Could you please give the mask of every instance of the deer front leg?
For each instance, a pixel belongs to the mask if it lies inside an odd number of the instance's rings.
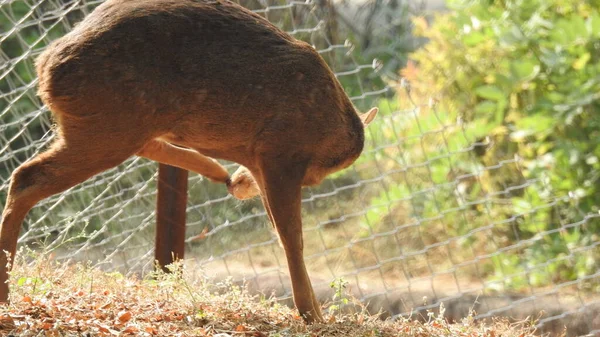
[[[307,323],[324,322],[319,303],[316,299],[305,265],[303,255],[303,245],[301,211],[301,184],[305,170],[305,165],[287,165],[287,168],[274,167],[271,160],[271,167],[262,167],[261,178],[259,184],[263,193],[263,203],[277,231],[286,255],[292,286],[294,302],[300,314]]]

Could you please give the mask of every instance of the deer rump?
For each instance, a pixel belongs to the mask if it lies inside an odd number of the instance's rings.
[[[296,306],[307,322],[323,321],[319,305],[314,295],[302,256],[301,187],[320,183],[328,174],[347,167],[361,154],[364,142],[364,127],[374,118],[377,108],[360,116],[332,72],[313,47],[290,36],[259,16],[230,1],[160,0],[108,0],[99,6],[72,31],[49,46],[38,58],[39,96],[50,108],[57,123],[58,138],[47,151],[31,159],[13,172],[0,232],[0,248],[14,256],[20,226],[29,210],[39,201],[81,182],[136,155],[199,173],[216,182],[225,183],[233,195],[241,199],[260,195],[270,220],[277,230],[288,261]],[[230,160],[243,165],[230,179],[228,172],[213,158]],[[6,267],[0,269],[0,301],[7,301]],[[11,260],[1,256],[0,267]]]

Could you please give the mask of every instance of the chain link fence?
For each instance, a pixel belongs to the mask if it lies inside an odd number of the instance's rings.
[[[443,301],[448,319],[456,321],[474,311],[476,318],[507,316],[517,320],[534,318],[541,332],[559,334],[567,326],[569,335],[600,335],[600,272],[596,259],[600,254],[598,235],[580,245],[570,245],[558,254],[543,243],[590,230],[600,214],[577,211],[577,194],[557,195],[550,194],[545,177],[526,177],[520,157],[497,151],[492,161],[481,160],[481,153],[494,148],[493,139],[473,137],[473,127],[432,100],[427,101],[412,92],[409,83],[396,75],[408,51],[421,42],[410,37],[409,7],[401,2],[372,2],[360,5],[278,0],[242,0],[241,4],[262,15],[298,39],[310,41],[330,65],[360,111],[378,105],[380,114],[367,131],[367,143],[362,157],[347,170],[337,173],[317,187],[304,189],[303,206],[306,263],[321,301],[331,299],[330,281],[344,279],[349,290],[373,312],[383,311],[383,317],[405,315],[427,319],[427,310],[436,311]],[[40,204],[31,211],[22,229],[19,245],[52,251],[58,259],[91,260],[102,268],[130,273],[145,273],[153,268],[153,255],[157,164],[136,157]],[[36,96],[35,58],[48,43],[64,34],[102,1],[78,0],[0,0],[0,204],[4,204],[12,170],[44,149],[53,139],[51,115]],[[290,300],[291,294],[284,257],[259,200],[240,202],[231,197],[223,186],[212,184],[196,174],[189,174],[186,253],[188,267],[218,278],[229,277],[247,282],[252,289]],[[569,278],[560,276],[562,265],[587,262],[587,272]],[[534,235],[524,235],[521,226],[536,226],[545,220],[557,224],[550,229],[541,225]],[[527,252],[538,248],[548,259],[541,263],[528,261]],[[577,218],[564,216],[565,210],[577,212]],[[231,173],[237,168],[234,163],[225,163]],[[347,5],[357,10],[339,10]]]

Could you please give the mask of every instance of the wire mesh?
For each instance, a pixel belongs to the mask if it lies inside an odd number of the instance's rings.
[[[499,152],[493,162],[482,162],[478,153],[495,147],[490,139],[474,139],[470,126],[431,100],[422,105],[412,94],[410,85],[370,56],[393,53],[400,44],[371,46],[369,51],[360,51],[329,27],[345,25],[324,2],[273,0],[241,0],[241,4],[259,13],[295,37],[312,43],[332,68],[355,104],[364,111],[371,106],[379,106],[381,113],[367,131],[367,143],[362,157],[350,168],[329,178],[321,186],[303,190],[303,208],[306,263],[321,300],[330,299],[329,282],[341,278],[349,281],[349,290],[375,312],[383,309],[386,317],[436,311],[444,301],[448,318],[458,320],[472,311],[481,319],[502,315],[522,319],[545,311],[536,323],[542,332],[560,333],[566,325],[570,335],[600,335],[600,299],[597,295],[600,274],[593,259],[600,252],[598,237],[582,245],[566,247],[566,253],[555,254],[543,246],[539,249],[549,257],[544,263],[529,263],[526,252],[551,237],[556,239],[573,231],[589,231],[590,223],[598,221],[599,214],[579,212],[577,222],[564,216],[563,210],[577,210],[577,195],[551,195],[544,177],[528,178],[523,172],[521,158]],[[131,158],[124,163],[39,204],[30,213],[22,228],[19,245],[52,250],[58,259],[93,260],[99,267],[141,274],[153,268],[156,164],[140,158]],[[4,204],[11,171],[41,151],[53,140],[51,115],[36,96],[35,58],[50,41],[64,34],[102,1],[71,0],[17,0],[0,2],[0,201]],[[247,281],[252,288],[289,300],[291,294],[284,256],[259,201],[237,202],[222,188],[190,173],[186,251],[189,266],[219,278],[229,276]],[[568,279],[557,277],[556,263],[574,263],[590,258],[590,272]],[[552,229],[539,229],[534,236],[522,234],[520,224],[540,222],[549,215],[559,224]],[[375,34],[383,34],[390,25],[374,27]],[[494,181],[496,175],[510,175],[514,179]],[[404,11],[395,11],[392,16],[407,17]],[[226,163],[231,172],[237,165]],[[547,277],[546,283],[535,279]]]

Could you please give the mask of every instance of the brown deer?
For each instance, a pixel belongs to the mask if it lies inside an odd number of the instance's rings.
[[[288,262],[296,307],[307,322],[324,321],[304,264],[301,213],[301,187],[320,183],[328,174],[349,166],[362,152],[364,141],[363,127],[371,121],[377,112],[375,108],[360,116],[332,72],[312,46],[293,38],[253,12],[227,0],[108,0],[99,6],[69,33],[49,46],[37,59],[36,66],[39,82],[39,96],[53,113],[57,126],[57,138],[49,149],[22,165],[13,172],[0,228],[0,249],[8,254],[0,254],[0,301],[8,302],[7,265],[14,257],[21,224],[29,210],[39,201],[69,188],[136,155],[196,172],[216,182],[226,183],[233,194],[242,199],[260,194],[270,220],[276,228]],[[231,182],[227,171],[212,158],[228,160],[243,165]]]

